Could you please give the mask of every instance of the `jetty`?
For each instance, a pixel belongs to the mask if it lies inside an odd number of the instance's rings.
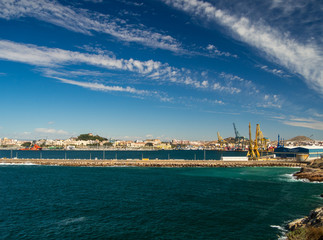
[[[135,167],[174,167],[178,168],[183,167],[305,167],[309,164],[305,162],[293,161],[280,160],[250,161],[234,161],[212,160],[158,160],[136,159],[118,160],[114,159],[106,160],[77,159],[11,159],[7,159],[3,158],[5,159],[0,159],[0,163],[5,164],[26,164],[24,165],[32,164],[36,165],[59,166],[88,167],[120,167],[124,166]]]

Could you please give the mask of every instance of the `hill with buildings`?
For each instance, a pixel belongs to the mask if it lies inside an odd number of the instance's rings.
[[[310,138],[305,136],[297,136],[292,138],[288,141],[300,142],[301,141],[314,141]]]

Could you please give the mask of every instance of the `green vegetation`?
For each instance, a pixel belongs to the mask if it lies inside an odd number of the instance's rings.
[[[96,143],[92,143],[94,144],[88,144],[85,146],[92,147],[96,147],[100,146]]]
[[[31,142],[25,142],[20,146],[25,147],[30,147],[31,146]]]
[[[114,145],[110,142],[107,142],[102,145],[108,147],[110,147]]]
[[[152,143],[149,142],[144,145],[147,147],[153,147],[153,143]]]
[[[287,239],[290,240],[322,240],[323,238],[323,226],[321,227],[305,227],[299,228],[287,234]]]
[[[98,140],[101,141],[99,142],[104,141],[108,139],[97,135],[87,134],[82,134],[78,136],[76,140],[82,140],[86,141],[91,140]]]

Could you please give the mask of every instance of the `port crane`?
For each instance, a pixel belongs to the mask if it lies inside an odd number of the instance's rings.
[[[258,143],[260,142],[260,128],[259,124],[256,124],[256,134],[255,138],[254,151],[257,158],[257,160],[260,156],[259,151],[259,147]]]
[[[277,148],[281,148],[284,147],[284,140],[281,138],[279,134],[278,135]]]
[[[260,150],[267,150],[268,148],[268,139],[264,137],[264,136],[261,130],[259,128],[259,144]]]
[[[252,139],[251,129],[251,125],[249,121],[249,144],[247,156],[251,159],[254,160],[256,159],[256,156],[254,150],[254,143]]]
[[[256,126],[256,133],[254,142],[252,139],[251,126],[250,122],[249,121],[249,147],[247,156],[251,159],[253,160],[257,160],[260,156],[258,149],[258,145],[259,137],[260,127],[258,123]]]
[[[242,145],[242,149],[243,147],[243,143],[245,138],[242,136],[240,134],[237,129],[235,125],[235,123],[233,123],[234,130],[235,134],[235,147],[238,148],[240,147],[240,142]]]
[[[223,148],[223,144],[227,142],[221,137],[219,132],[217,132],[218,140],[219,144],[220,142],[220,147]]]

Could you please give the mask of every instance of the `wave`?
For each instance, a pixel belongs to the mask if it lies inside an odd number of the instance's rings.
[[[315,184],[320,183],[318,184],[323,183],[323,182],[314,181],[310,181],[307,179],[297,179],[293,174],[293,173],[291,174],[284,174],[279,176],[279,180],[287,182],[297,182],[310,183]]]
[[[270,227],[278,229],[280,233],[279,232],[278,239],[279,240],[285,240],[287,239],[286,234],[288,231],[287,229],[281,226],[277,225],[270,225]]]
[[[316,195],[312,196],[313,198],[318,199],[322,201],[323,199],[323,197],[319,195]]]
[[[78,223],[86,221],[86,218],[84,217],[79,217],[77,218],[68,218],[63,220],[59,222],[58,221],[58,225],[64,225],[64,226],[76,223]]]
[[[22,163],[12,163],[0,162],[0,166],[16,166],[25,165],[30,166],[37,165],[39,164],[29,163],[30,162]]]

